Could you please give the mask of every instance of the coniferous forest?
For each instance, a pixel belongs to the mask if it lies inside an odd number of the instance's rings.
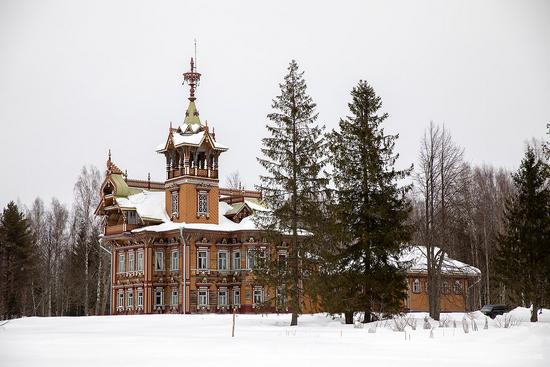
[[[266,117],[267,126],[258,159],[263,172],[258,180],[265,204],[273,210],[270,215],[260,215],[258,222],[274,242],[283,235],[292,245],[286,264],[267,258],[256,271],[258,280],[287,296],[293,313],[292,324],[297,324],[304,296],[320,300],[322,308],[330,313],[343,314],[350,324],[358,313],[366,323],[383,314],[399,314],[406,287],[404,269],[395,261],[403,247],[415,244],[427,247],[430,316],[438,321],[440,315],[441,269],[442,259],[447,255],[479,268],[483,274],[467,305],[473,310],[490,303],[533,306],[531,321],[536,321],[539,308],[550,306],[550,126],[545,140],[528,142],[518,170],[513,172],[486,164],[478,167],[465,160],[464,151],[444,125],[428,121],[418,142],[418,157],[398,157],[400,134],[385,130],[386,119],[391,118],[384,109],[383,99],[367,81],[359,80],[349,93],[348,111],[330,132],[318,118],[319,107],[308,93],[305,74],[293,60],[280,86],[280,93],[272,100],[272,112]],[[31,205],[9,202],[0,215],[0,317],[4,319],[25,316],[100,315],[110,312],[110,255],[100,244],[101,220],[93,214],[98,204],[102,174],[96,167],[83,167],[74,188],[74,202],[69,208],[54,198],[47,202],[38,197]]]

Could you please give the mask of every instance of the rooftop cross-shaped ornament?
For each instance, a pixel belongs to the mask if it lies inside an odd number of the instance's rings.
[[[201,74],[197,72],[195,66],[193,58],[191,58],[190,65],[191,67],[191,71],[183,74],[184,78],[184,83],[186,82],[189,84],[190,88],[190,95],[189,99],[190,101],[194,101],[196,99],[195,94],[195,90],[196,86],[198,86],[200,80]]]

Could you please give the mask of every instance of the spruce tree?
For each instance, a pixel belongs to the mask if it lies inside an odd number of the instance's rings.
[[[2,292],[1,296],[2,300],[2,309],[4,316],[11,317],[29,314],[27,307],[31,300],[28,299],[34,268],[33,243],[33,238],[28,221],[12,200],[3,211],[0,221],[0,252]]]
[[[544,297],[549,291],[550,237],[550,204],[549,169],[547,165],[536,156],[532,148],[528,147],[519,169],[513,176],[513,180],[516,191],[515,195],[507,202],[505,212],[505,227],[498,239],[499,247],[497,254],[497,270],[500,278],[511,291],[510,296],[512,302],[518,303],[528,301],[532,306],[531,322],[538,321],[537,312],[541,307]]]
[[[272,102],[273,112],[269,114],[267,128],[269,136],[262,140],[262,157],[257,159],[267,174],[260,176],[262,197],[271,210],[268,215],[259,216],[259,225],[277,245],[288,244],[289,257],[284,260],[273,254],[257,271],[258,280],[265,284],[274,288],[280,299],[289,299],[289,305],[292,312],[291,326],[297,325],[297,320],[302,308],[304,284],[304,274],[308,268],[308,262],[312,240],[309,230],[314,223],[319,201],[327,180],[323,175],[323,167],[325,163],[323,156],[324,143],[323,128],[316,123],[317,118],[316,105],[307,93],[306,83],[296,61],[292,60],[288,68],[288,72],[280,86],[281,93]]]
[[[350,116],[340,120],[338,129],[331,132],[328,137],[330,152],[329,161],[333,168],[336,204],[333,211],[340,241],[332,241],[331,258],[326,258],[325,267],[333,266],[326,274],[329,281],[325,283],[334,286],[322,295],[325,304],[338,303],[345,299],[348,307],[341,310],[349,312],[351,306],[354,311],[365,311],[365,322],[371,321],[373,312],[377,311],[389,313],[398,311],[405,296],[405,273],[399,266],[396,260],[402,245],[410,239],[411,229],[406,223],[411,206],[405,196],[410,186],[399,187],[399,181],[407,177],[412,169],[399,170],[394,167],[399,154],[394,153],[395,142],[399,135],[387,135],[382,127],[389,114],[379,112],[382,104],[381,99],[367,82],[361,80],[351,93],[352,100],[349,104]]]

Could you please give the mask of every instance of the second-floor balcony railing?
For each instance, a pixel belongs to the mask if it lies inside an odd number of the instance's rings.
[[[106,225],[104,229],[104,234],[107,235],[111,235],[120,234],[124,232],[128,232],[139,227],[139,225],[135,224],[118,224],[114,225]]]
[[[209,178],[213,178],[218,179],[218,169],[209,169],[184,167],[186,168],[174,169],[167,171],[167,175],[168,179],[172,179],[186,175],[189,176],[195,176]]]

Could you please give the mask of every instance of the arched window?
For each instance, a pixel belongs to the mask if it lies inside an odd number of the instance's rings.
[[[412,289],[413,293],[420,293],[421,291],[421,287],[420,280],[416,278],[415,278],[413,282],[413,286]]]

